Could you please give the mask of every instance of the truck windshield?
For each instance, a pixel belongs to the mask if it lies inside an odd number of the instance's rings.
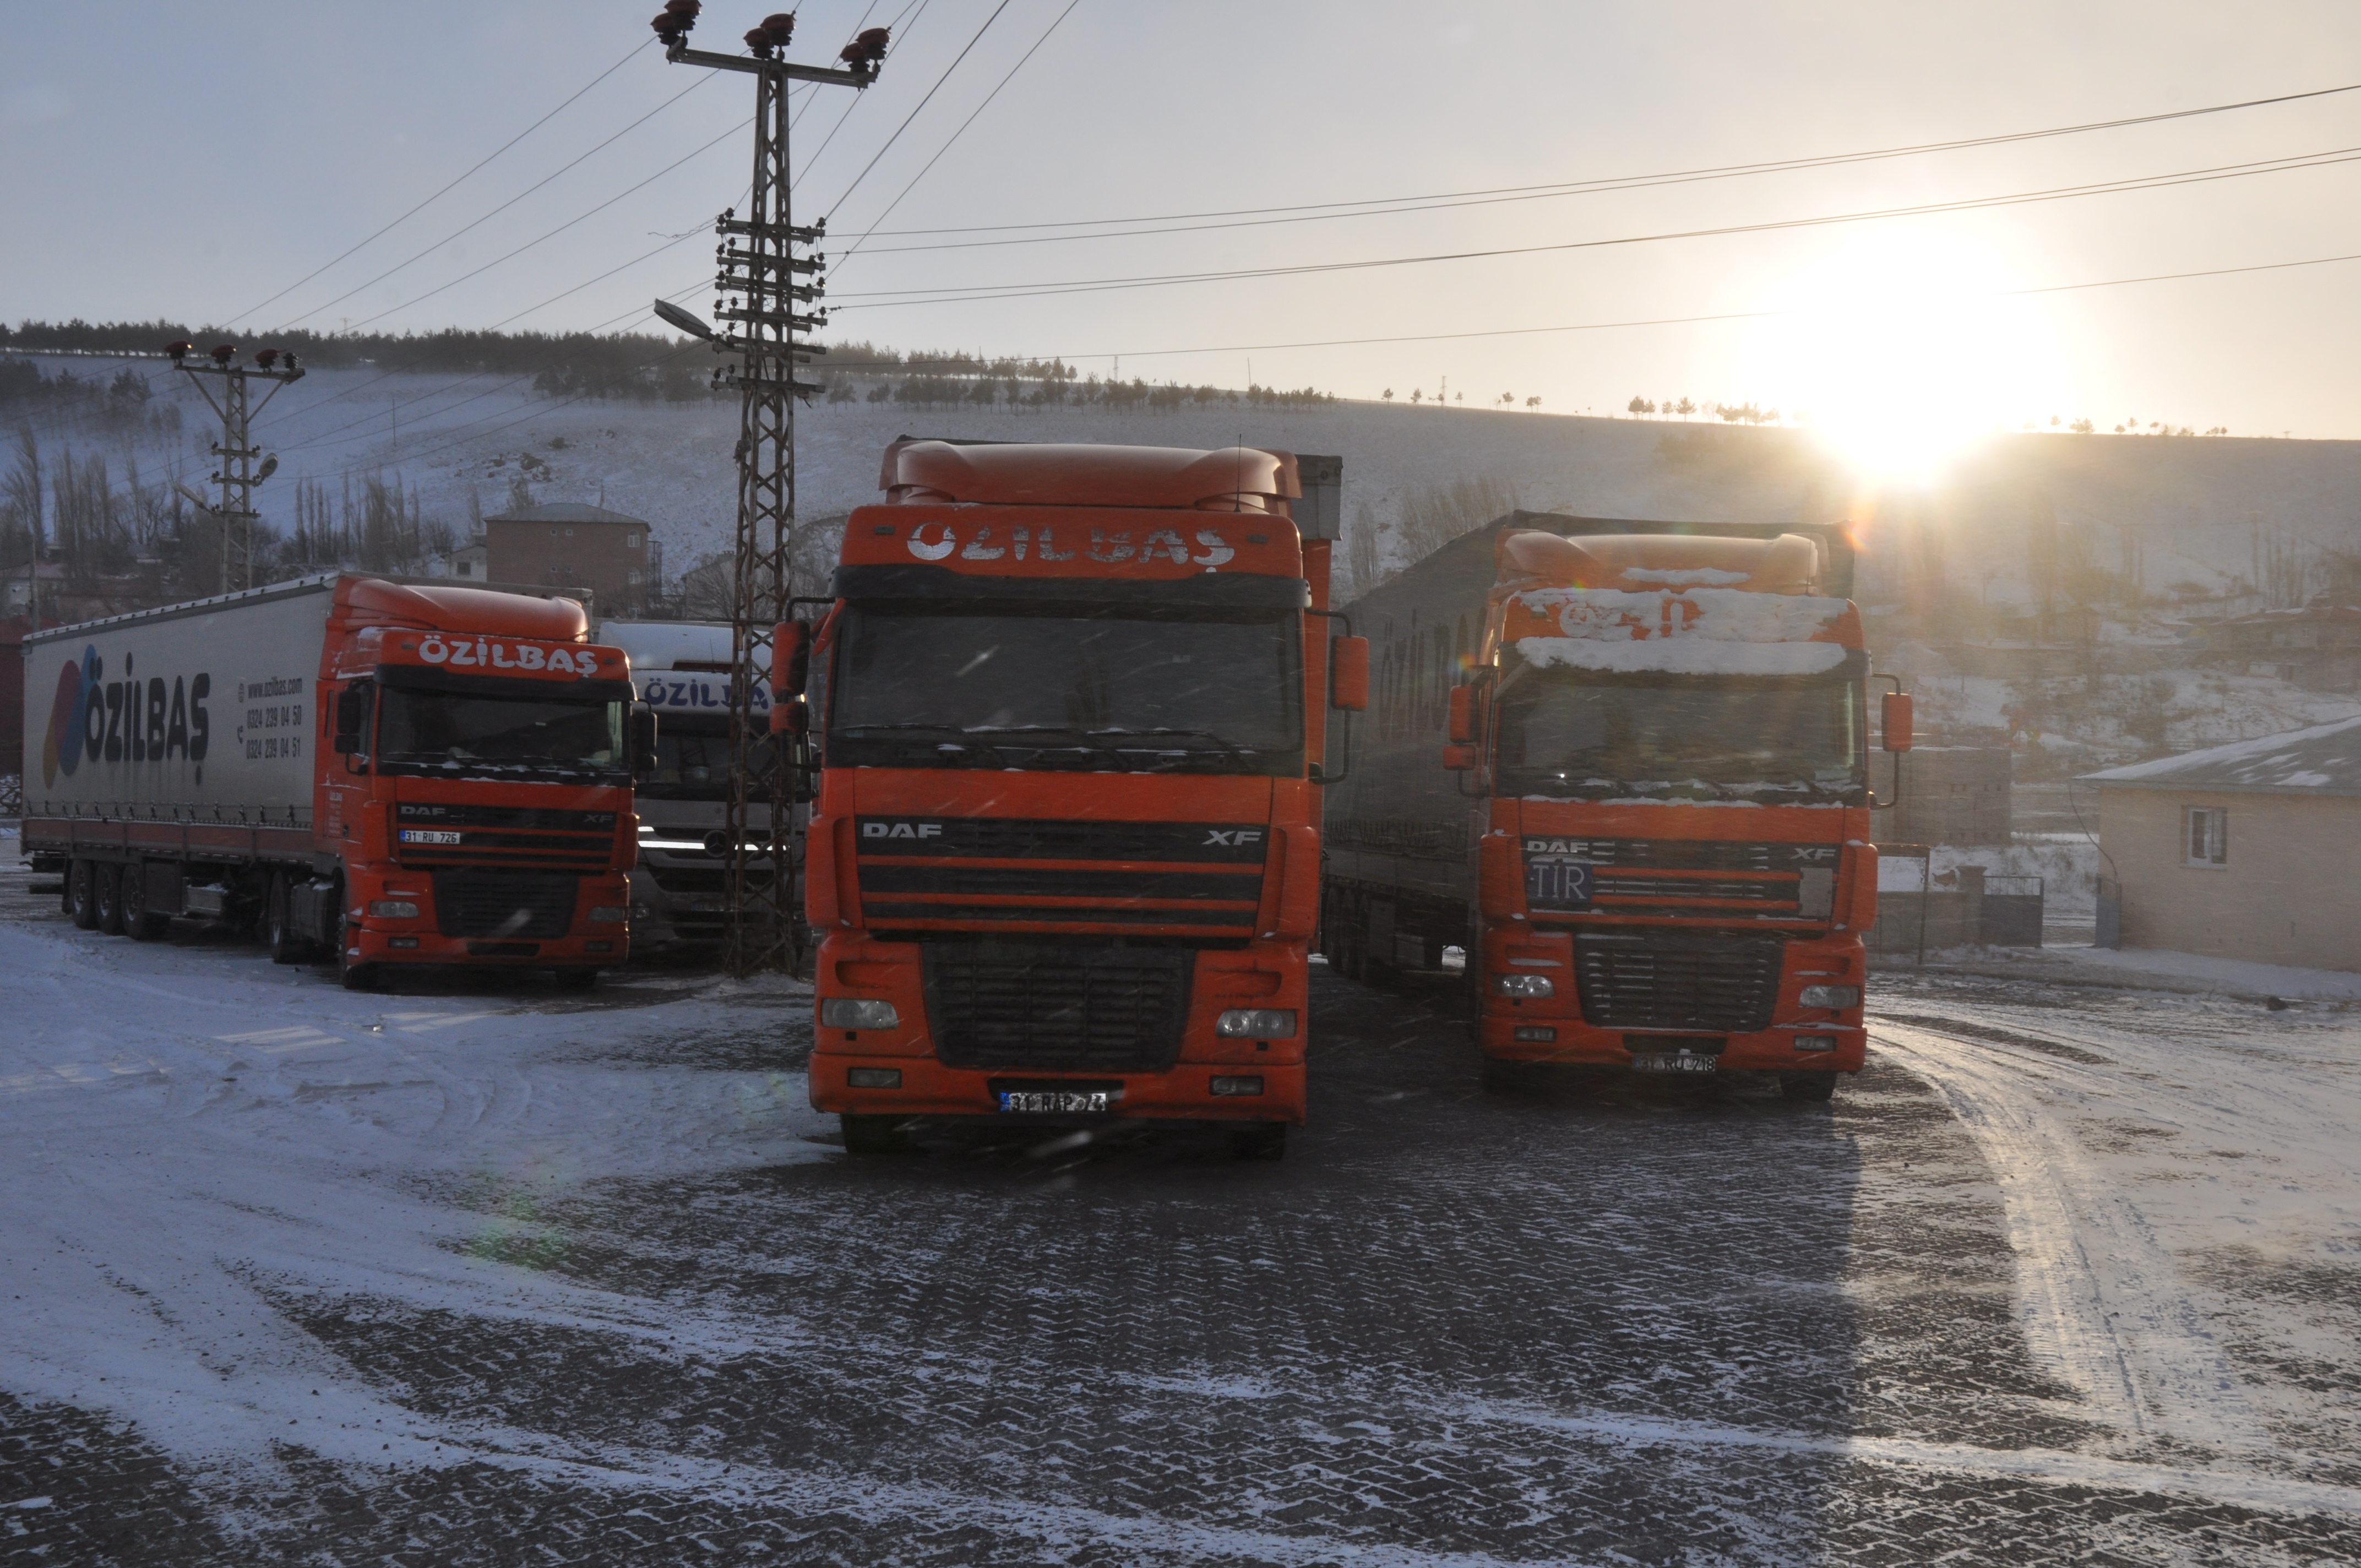
[[[1013,612],[995,606],[991,610],[852,609],[837,641],[828,761],[859,765],[1290,774],[1302,772],[1301,623],[1293,611],[1234,612],[1229,616]]]
[[[1858,694],[1850,681],[1820,679],[1655,677],[1615,680],[1530,671],[1504,685],[1497,707],[1499,793],[1510,795],[1640,797],[1657,795],[1752,799],[1786,795],[1818,802],[1858,803],[1866,784]]]
[[[722,801],[729,794],[730,737],[726,720],[678,718],[660,713],[656,762],[652,772],[636,782],[635,794],[650,799]],[[756,779],[764,779],[776,760],[773,738],[765,732],[750,737],[749,773]]]
[[[531,699],[386,687],[379,691],[378,766],[388,773],[493,774],[547,777],[627,776],[621,703]]]

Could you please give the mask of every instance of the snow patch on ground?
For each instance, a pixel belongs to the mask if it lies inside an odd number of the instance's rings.
[[[432,1310],[574,1324],[663,1342],[679,1315],[496,1260],[516,1241],[550,1231],[538,1217],[553,1199],[600,1179],[705,1172],[824,1157],[801,1075],[662,1066],[664,1040],[773,1027],[801,988],[706,982],[664,1007],[527,1005],[501,996],[364,995],[247,952],[110,941],[60,927],[0,924],[11,1024],[0,1048],[0,1253],[11,1296],[0,1316],[0,1388],[120,1415],[180,1459],[203,1465],[263,1463],[282,1440],[349,1464],[455,1462],[517,1447],[500,1434],[445,1431],[369,1387],[273,1304],[290,1295],[368,1296]]]

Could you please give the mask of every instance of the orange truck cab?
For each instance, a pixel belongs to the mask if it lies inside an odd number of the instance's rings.
[[[1790,1098],[1823,1099],[1863,1060],[1864,937],[1875,920],[1876,872],[1866,752],[1868,659],[1850,587],[1850,546],[1837,531],[1613,521],[1522,514],[1445,549],[1355,607],[1380,650],[1373,743],[1351,791],[1332,798],[1326,951],[1346,972],[1436,969],[1445,944],[1462,946],[1475,1030],[1491,1081],[1514,1080],[1525,1064],[1570,1063],[1682,1074],[1747,1069],[1776,1073]],[[1885,745],[1907,748],[1907,697],[1887,699]]]
[[[807,733],[819,777],[807,843],[807,914],[818,948],[810,1102],[840,1117],[850,1150],[895,1147],[918,1119],[967,1117],[1082,1128],[1121,1119],[1224,1123],[1241,1153],[1277,1158],[1305,1112],[1306,971],[1318,903],[1326,710],[1360,702],[1364,645],[1331,635],[1327,602],[1339,461],[1271,452],[903,440],[884,455],[884,502],[851,513],[825,620],[778,628],[774,726]]]
[[[260,927],[277,961],[334,959],[346,986],[367,989],[389,967],[436,964],[543,968],[578,986],[628,957],[627,871],[636,852],[632,770],[653,748],[653,721],[634,706],[627,657],[590,642],[579,603],[474,588],[330,575],[45,632],[27,641],[47,708],[29,712],[26,850],[65,874],[67,910],[82,927],[152,939],[181,915]]]

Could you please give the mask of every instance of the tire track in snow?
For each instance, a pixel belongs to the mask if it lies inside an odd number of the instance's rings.
[[[2078,1071],[2048,1058],[1995,1057],[1995,1047],[1873,1019],[1872,1042],[1936,1088],[1985,1154],[2003,1195],[2017,1268],[2019,1320],[2035,1357],[2083,1398],[2092,1418],[2136,1437],[2169,1439],[2223,1451],[2260,1455],[2277,1448],[2221,1346],[2199,1313],[2173,1257],[2135,1201],[2114,1186],[2061,1120],[2047,1080]]]

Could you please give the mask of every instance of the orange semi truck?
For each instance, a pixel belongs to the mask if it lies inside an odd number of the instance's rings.
[[[1356,776],[1330,797],[1323,938],[1329,960],[1355,977],[1445,972],[1444,948],[1459,946],[1488,1084],[1507,1088],[1546,1062],[1683,1074],[1750,1069],[1776,1074],[1788,1098],[1823,1101],[1863,1059],[1864,936],[1875,921],[1876,852],[1871,843],[1866,710],[1869,663],[1850,591],[1851,547],[1836,529],[1607,521],[1520,513],[1447,546],[1351,607],[1377,648],[1372,716]],[[1909,697],[1885,697],[1883,745],[1908,748]]]
[[[1317,914],[1326,710],[1364,701],[1367,645],[1332,633],[1327,600],[1340,461],[1263,451],[904,440],[884,457],[884,502],[851,513],[825,620],[777,630],[774,727],[806,731],[820,776],[807,845],[807,912],[818,945],[811,1103],[840,1115],[848,1149],[873,1153],[900,1146],[916,1120],[962,1116],[1078,1128],[1125,1119],[1221,1123],[1240,1155],[1280,1158],[1288,1127],[1303,1122],[1307,963]]]
[[[388,967],[427,964],[545,968],[578,986],[628,956],[627,872],[636,853],[632,759],[653,750],[653,720],[634,707],[626,656],[590,643],[579,604],[484,590],[331,575],[46,631],[28,638],[25,851],[37,868],[64,872],[66,910],[78,926],[153,940],[179,916],[258,926],[277,962],[334,959],[345,986],[367,990]]]

